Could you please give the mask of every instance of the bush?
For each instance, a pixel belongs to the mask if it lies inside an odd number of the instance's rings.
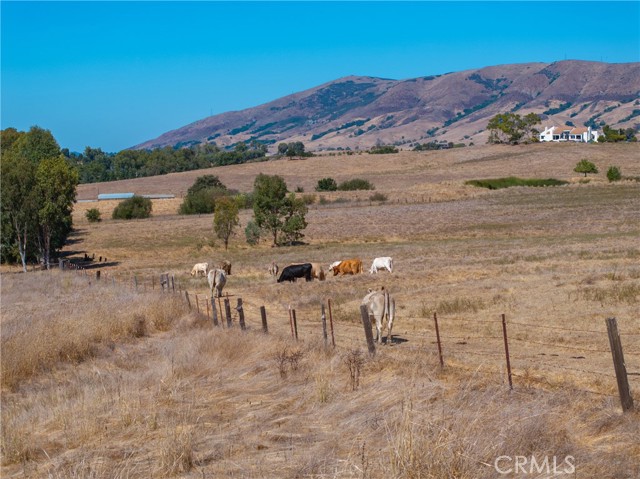
[[[370,201],[377,201],[382,202],[387,201],[388,197],[384,194],[379,192],[377,192],[372,195],[369,198]]]
[[[619,168],[615,166],[611,166],[607,171],[606,175],[609,182],[619,181],[622,177],[621,172]]]
[[[245,234],[246,240],[248,244],[254,246],[258,244],[260,237],[261,233],[260,229],[254,221],[249,221],[245,229]]]
[[[100,222],[101,220],[101,212],[96,208],[92,208],[88,210],[87,210],[85,214],[87,220],[92,223],[95,222]]]
[[[375,188],[369,181],[362,179],[353,179],[342,182],[337,189],[341,191],[368,190],[374,190]]]
[[[480,187],[491,189],[493,190],[517,186],[530,186],[534,187],[551,186],[558,186],[568,184],[566,181],[554,179],[526,179],[515,177],[508,177],[504,178],[489,179],[475,180],[468,180],[464,184]]]
[[[229,190],[216,187],[211,188],[201,189],[187,194],[179,208],[179,214],[212,214],[215,210],[215,204],[216,198],[227,196],[231,193]]]
[[[399,150],[394,146],[392,145],[387,145],[383,146],[378,146],[371,148],[368,152],[371,154],[387,154],[398,153]]]
[[[312,194],[304,194],[303,196],[302,194],[302,199],[305,204],[308,205],[315,203],[316,199],[316,195]]]
[[[336,191],[338,188],[336,181],[332,178],[328,177],[322,179],[318,181],[316,188],[315,187],[316,191]]]
[[[132,198],[126,199],[119,203],[114,210],[112,216],[113,219],[139,219],[151,217],[152,205],[151,199],[140,196],[133,196]]]

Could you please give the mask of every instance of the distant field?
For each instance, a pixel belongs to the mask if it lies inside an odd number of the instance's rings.
[[[99,324],[101,317],[123,318],[112,333],[99,330],[95,352],[70,363],[61,352],[51,368],[15,370],[11,389],[3,382],[3,430],[3,475],[41,477],[46,470],[56,477],[369,477],[497,477],[491,464],[498,455],[575,455],[580,477],[639,477],[638,414],[621,415],[604,320],[617,317],[629,371],[640,373],[640,182],[607,182],[606,168],[617,165],[625,176],[640,176],[640,147],[636,144],[612,145],[538,145],[515,147],[484,146],[433,152],[321,157],[295,161],[274,161],[80,187],[79,199],[115,192],[183,194],[198,175],[215,173],[228,187],[250,192],[256,173],[282,174],[291,190],[299,187],[318,198],[307,214],[306,245],[295,247],[247,246],[243,231],[252,212],[241,213],[241,228],[226,252],[212,234],[212,215],[177,216],[180,199],[154,201],[152,219],[114,222],[109,215],[117,202],[78,203],[74,212],[75,231],[65,252],[74,259],[86,254],[109,258],[102,273],[130,284],[134,274],[143,293],[117,298],[118,285],[87,283],[83,277],[41,273],[13,274],[6,267],[2,278],[3,353],[24,331],[19,328],[25,316],[46,319],[65,315],[50,304],[82,307],[87,296],[91,307],[86,317],[74,312],[78,327]],[[145,312],[145,303],[157,304],[150,279],[166,272],[174,274],[181,288],[205,298],[206,280],[188,275],[195,261],[215,263],[228,258],[234,267],[225,290],[234,302],[241,296],[251,330],[260,330],[259,306],[267,307],[272,335],[268,338],[213,328],[181,306],[157,307]],[[354,388],[346,365],[356,350],[367,351],[357,310],[366,290],[384,285],[398,302],[393,346],[379,348],[375,358],[364,360],[361,386]],[[324,282],[277,284],[267,273],[268,263],[321,262],[360,257],[367,269],[376,256],[393,256],[394,273],[329,278]],[[555,187],[517,187],[492,191],[463,184],[468,180],[507,177],[563,179],[571,184]],[[315,193],[316,180],[329,176],[338,182],[361,177],[375,184],[375,191]],[[321,351],[320,303],[331,298],[336,326],[336,352]],[[507,315],[515,389],[507,392],[500,314]],[[300,369],[281,376],[275,358],[297,349],[304,354]],[[432,313],[438,313],[447,368],[439,370]],[[297,310],[302,342],[295,344],[289,338],[288,306]],[[585,179],[572,170],[583,157],[596,164],[600,172]],[[128,304],[152,326],[138,338]],[[105,219],[93,225],[84,218],[85,210],[97,206]],[[170,324],[161,313],[164,308],[186,316]],[[386,203],[368,200],[373,192],[386,194]],[[637,405],[640,380],[630,375]]]

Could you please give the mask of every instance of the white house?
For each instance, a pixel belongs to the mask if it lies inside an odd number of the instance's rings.
[[[549,126],[551,127],[545,127],[539,136],[540,142],[562,142],[566,141],[581,142],[597,141],[600,135],[597,130],[593,130],[589,127]]]

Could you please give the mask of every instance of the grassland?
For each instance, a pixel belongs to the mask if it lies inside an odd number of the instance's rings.
[[[316,193],[319,200],[310,207],[304,247],[272,248],[266,243],[250,248],[239,234],[226,252],[212,234],[212,216],[184,217],[176,214],[180,199],[154,201],[153,218],[131,222],[109,220],[113,202],[78,203],[74,216],[75,232],[65,252],[72,258],[94,253],[109,259],[100,269],[120,284],[60,271],[19,274],[5,267],[2,277],[2,477],[440,477],[481,478],[500,477],[493,464],[498,456],[575,457],[576,477],[629,478],[640,476],[639,413],[621,414],[603,319],[617,317],[630,372],[640,372],[640,184],[631,181],[608,184],[604,172],[613,164],[626,176],[640,176],[638,145],[538,145],[515,148],[490,146],[435,152],[340,156],[250,164],[108,184],[80,186],[79,198],[89,199],[99,192],[184,193],[199,174],[217,174],[227,186],[249,192],[256,173],[282,174],[291,190],[298,186],[311,194],[318,179],[330,176],[341,182],[355,177],[367,179],[389,200],[369,202],[370,192]],[[205,296],[206,281],[188,276],[192,263],[226,259],[234,264],[226,289],[232,301],[242,296],[249,332],[213,328],[208,320],[188,309],[181,296],[161,295],[151,288],[151,277],[170,271],[183,289]],[[366,263],[381,255],[394,257],[395,273],[328,278],[325,282],[278,284],[266,273],[269,262],[330,261],[358,256]],[[374,358],[367,357],[357,306],[369,287],[388,287],[398,304],[393,344],[380,347]],[[463,184],[468,180],[509,176],[568,180],[567,186],[538,188],[520,187],[492,191]],[[331,298],[337,348],[324,350],[320,324],[320,303]],[[515,388],[509,391],[502,356],[500,314],[507,315]],[[572,169],[583,157],[595,163],[601,172],[584,184]],[[438,312],[446,366],[439,368],[432,313]],[[289,339],[288,306],[297,310],[300,342]],[[99,224],[88,224],[83,211],[98,206],[105,219]],[[267,307],[270,335],[260,334],[259,306]],[[640,387],[637,376],[630,376],[633,393]],[[140,282],[137,293],[131,286],[134,273]],[[241,213],[242,229],[251,213]]]

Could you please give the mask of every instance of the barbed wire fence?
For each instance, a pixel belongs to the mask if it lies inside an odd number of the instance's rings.
[[[503,314],[494,319],[470,319],[458,317],[440,317],[433,312],[433,318],[418,316],[405,318],[420,320],[421,330],[411,330],[411,339],[422,345],[408,347],[437,354],[441,368],[451,367],[473,369],[474,373],[505,376],[511,390],[519,384],[525,385],[535,380],[553,385],[553,376],[559,376],[555,383],[562,382],[567,374],[593,385],[596,389],[573,385],[574,390],[606,397],[616,398],[616,389],[624,412],[634,409],[630,381],[640,385],[640,331],[618,331],[617,318],[604,318],[605,329],[584,329],[528,323],[510,319]],[[156,290],[181,295],[191,310],[212,322],[213,326],[230,328],[237,324],[242,330],[259,330],[269,334],[268,316],[265,306],[243,301],[241,297],[235,297],[236,305],[231,305],[233,298],[228,295],[217,297],[189,291],[169,273],[147,276],[131,274],[125,279],[101,270],[91,271],[68,262],[60,261],[60,268],[86,277],[143,292]],[[371,356],[377,354],[372,332],[372,318],[361,310],[362,326],[356,322],[340,322],[339,327],[334,320],[331,299],[327,299],[320,304],[317,312],[307,309],[298,311],[289,305],[285,315],[270,313],[270,320],[281,326],[286,324],[293,340],[299,341],[301,337],[321,337],[325,347],[336,347],[336,338],[340,348],[355,348],[366,345]],[[588,359],[596,368],[579,364]],[[548,340],[540,333],[548,333],[557,340]],[[245,314],[245,306],[249,306],[251,314]],[[612,359],[614,368],[609,369]]]

